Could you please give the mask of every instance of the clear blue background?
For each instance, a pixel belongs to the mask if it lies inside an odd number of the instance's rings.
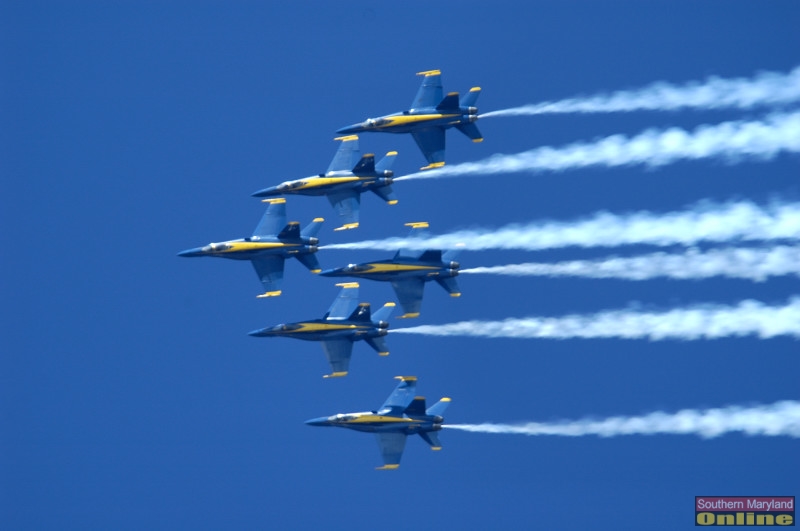
[[[482,86],[481,111],[645,85],[660,79],[677,83],[714,76],[747,77],[764,70],[786,72],[800,63],[800,5],[792,1],[726,2],[283,2],[4,2],[0,8],[0,205],[2,325],[0,380],[0,521],[8,529],[377,529],[678,528],[693,525],[693,495],[797,495],[798,443],[788,438],[729,435],[707,441],[693,436],[535,437],[443,431],[444,451],[432,453],[419,438],[410,439],[399,471],[375,472],[381,460],[372,436],[305,426],[308,417],[375,408],[389,395],[397,374],[415,374],[428,401],[452,396],[447,422],[549,421],[798,399],[798,347],[795,339],[734,338],[710,341],[538,340],[443,338],[390,334],[388,359],[357,343],[349,377],[331,382],[321,348],[315,343],[247,337],[247,330],[322,315],[338,291],[331,279],[312,276],[296,262],[288,262],[283,296],[257,301],[260,286],[249,264],[175,257],[179,250],[251,234],[264,209],[249,193],[272,184],[324,171],[335,151],[334,131],[344,125],[408,107],[418,87],[417,71],[440,68],[446,92]],[[640,167],[407,182],[394,186],[401,202],[391,208],[372,195],[364,196],[359,230],[334,234],[333,211],[323,198],[289,198],[288,216],[305,224],[317,215],[330,219],[319,235],[323,244],[406,234],[404,222],[428,220],[434,232],[544,219],[571,220],[600,211],[678,210],[703,199],[798,200],[798,156],[781,155],[771,162],[690,161],[651,170]],[[589,312],[629,306],[660,309],[700,302],[733,303],[748,298],[779,305],[798,292],[797,278],[776,278],[763,283],[718,279],[699,282],[513,278],[463,275],[461,299],[452,299],[435,285],[428,286],[419,324]],[[765,110],[498,118],[478,122],[486,141],[476,145],[454,130],[448,133],[447,161],[454,163],[657,127],[683,127],[765,115]],[[462,267],[639,253],[643,248],[461,254]],[[409,136],[363,135],[363,152],[398,150],[397,175],[414,172],[425,162]],[[387,252],[320,251],[323,268],[390,256]],[[376,306],[394,298],[388,284],[363,283],[362,298]]]

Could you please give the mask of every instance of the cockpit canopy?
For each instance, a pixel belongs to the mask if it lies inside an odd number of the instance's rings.
[[[384,125],[390,122],[388,121],[390,120],[383,118],[369,118],[364,122],[364,126],[367,127],[376,127]]]
[[[295,181],[288,181],[284,182],[277,186],[277,190],[287,190],[296,189],[302,187],[306,182],[302,180],[297,180]]]
[[[360,272],[367,271],[373,268],[371,267],[373,266],[358,264],[350,264],[344,268],[345,271],[350,272]]]

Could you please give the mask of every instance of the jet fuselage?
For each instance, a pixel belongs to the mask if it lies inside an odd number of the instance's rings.
[[[384,176],[361,176],[355,175],[350,172],[332,172],[328,174],[287,181],[276,186],[266,188],[253,193],[253,197],[266,197],[290,194],[313,196],[320,196],[351,189],[357,189],[361,192],[369,191],[373,189],[391,185],[393,181],[391,170],[384,170]]]
[[[304,340],[315,341],[338,339],[348,339],[352,341],[369,338],[386,336],[388,332],[388,323],[382,321],[376,324],[371,322],[327,319],[319,319],[308,321],[286,324],[282,324],[253,331],[249,335],[256,337],[287,337]]]
[[[187,257],[209,256],[240,260],[251,260],[262,255],[279,255],[287,258],[300,253],[317,253],[319,240],[314,237],[288,241],[270,237],[254,236],[247,238],[225,241],[182,251],[178,256]]]
[[[355,413],[339,414],[327,417],[321,417],[308,420],[306,424],[314,426],[329,426],[346,428],[363,432],[381,433],[394,432],[409,435],[425,432],[438,431],[442,429],[443,418],[439,416],[426,416],[419,418],[411,418],[407,416],[400,417],[380,414],[380,412],[359,412]]]
[[[387,260],[357,264],[351,264],[341,268],[325,270],[319,274],[324,276],[339,277],[353,277],[383,281],[391,281],[399,278],[420,277],[457,277],[460,265],[456,262],[442,263],[426,262],[398,259]]]
[[[474,123],[478,118],[476,107],[460,107],[458,113],[443,113],[434,108],[417,109],[395,113],[376,118],[370,118],[362,122],[339,129],[336,133],[354,134],[364,132],[409,133],[423,129],[435,127],[447,129],[461,124]]]

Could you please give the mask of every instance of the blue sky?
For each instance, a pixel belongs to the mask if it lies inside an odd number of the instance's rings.
[[[333,280],[313,276],[297,263],[287,263],[283,295],[275,300],[256,300],[260,285],[248,264],[176,258],[179,250],[251,234],[264,207],[249,195],[260,188],[324,171],[335,152],[334,130],[365,118],[406,109],[419,85],[418,71],[441,68],[446,92],[482,86],[481,112],[647,85],[790,71],[797,65],[799,6],[793,2],[569,2],[365,3],[264,4],[256,2],[9,2],[0,7],[2,225],[2,318],[0,519],[13,529],[272,528],[391,529],[412,526],[449,529],[524,528],[568,529],[597,527],[669,529],[692,525],[694,495],[795,495],[798,491],[796,441],[788,437],[749,437],[734,433],[707,440],[692,435],[540,437],[443,431],[441,452],[431,452],[421,440],[409,439],[400,471],[375,472],[381,460],[372,436],[305,426],[306,418],[379,407],[401,373],[419,376],[418,391],[430,400],[453,397],[445,420],[455,423],[551,421],[797,400],[798,346],[794,338],[733,337],[713,340],[495,339],[390,334],[388,359],[357,343],[347,379],[322,380],[328,369],[319,344],[254,338],[246,332],[263,326],[322,316],[338,291]],[[320,215],[330,220],[319,234],[323,245],[404,235],[406,221],[429,221],[433,232],[545,220],[573,221],[599,212],[677,211],[704,200],[798,201],[798,155],[781,154],[769,160],[699,160],[649,168],[637,166],[410,181],[394,185],[400,204],[391,207],[365,195],[359,230],[334,234],[333,211],[323,198],[289,198],[286,211],[303,224]],[[632,281],[461,275],[462,298],[452,299],[435,285],[428,286],[419,324],[588,313],[621,308],[661,310],[701,303],[734,304],[746,298],[781,305],[798,292],[798,277],[778,276],[759,283],[733,279]],[[455,130],[448,133],[447,164],[657,128],[682,127],[764,117],[770,109],[488,117],[478,123],[486,140],[476,145]],[[465,252],[459,257],[462,267],[644,254],[655,249],[645,245],[614,248]],[[395,174],[413,173],[425,162],[409,136],[363,135],[362,151],[398,151]],[[390,256],[390,251],[319,251],[323,268]],[[363,282],[361,296],[376,307],[394,298],[388,285]]]

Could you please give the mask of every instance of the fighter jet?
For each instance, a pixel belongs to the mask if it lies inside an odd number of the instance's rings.
[[[335,138],[342,141],[337,152],[325,173],[301,179],[284,182],[278,185],[260,190],[251,195],[258,197],[267,197],[288,194],[310,195],[314,196],[325,195],[336,210],[342,225],[335,230],[349,229],[358,227],[361,194],[370,190],[391,205],[398,203],[391,187],[393,174],[391,167],[398,152],[391,151],[375,165],[375,154],[366,154],[360,157],[357,134]]]
[[[441,446],[436,432],[441,430],[443,421],[442,415],[452,399],[445,397],[431,407],[426,409],[425,398],[415,395],[417,377],[411,376],[397,376],[400,382],[381,408],[375,411],[340,414],[308,420],[306,424],[314,426],[331,426],[342,427],[364,432],[371,432],[376,434],[384,464],[377,470],[389,470],[398,468],[405,444],[407,435],[419,434],[431,446],[432,450],[440,450]]]
[[[318,241],[316,237],[324,218],[316,218],[300,232],[299,222],[293,221],[287,224],[285,198],[265,200],[270,204],[251,237],[210,244],[180,252],[179,256],[187,257],[208,256],[251,261],[265,290],[258,298],[280,296],[284,269],[284,263],[287,258],[294,257],[315,274],[321,271],[316,255]]]
[[[371,317],[369,303],[358,303],[358,282],[337,284],[342,290],[325,315],[320,319],[299,322],[268,327],[250,332],[251,337],[286,337],[321,342],[328,361],[332,369],[332,373],[323,377],[341,377],[347,375],[354,341],[364,340],[383,357],[389,354],[384,338],[387,334],[389,325],[388,320],[395,306],[392,302],[387,303]]]
[[[336,269],[329,269],[321,272],[321,276],[340,277],[352,277],[390,282],[405,313],[399,318],[414,318],[419,316],[425,283],[434,280],[440,285],[453,297],[459,297],[461,294],[455,278],[458,274],[459,263],[452,260],[458,251],[448,251],[443,254],[441,250],[415,251],[401,248],[392,259],[350,265]],[[406,223],[411,228],[410,237],[419,236],[429,225],[425,222]]]
[[[424,170],[443,166],[445,162],[445,130],[454,126],[475,142],[481,142],[483,138],[475,123],[478,118],[478,109],[474,106],[481,89],[475,86],[459,100],[459,92],[451,92],[443,97],[440,70],[430,70],[416,74],[425,77],[409,110],[374,118],[339,129],[336,133],[349,134],[367,132],[411,133],[413,137],[429,164],[420,169]]]

